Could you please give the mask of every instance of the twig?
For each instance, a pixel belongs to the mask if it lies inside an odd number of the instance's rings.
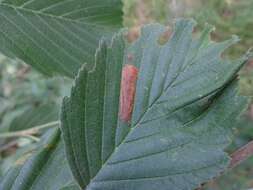
[[[239,149],[230,155],[231,157],[230,166],[229,164],[229,169],[231,169],[235,167],[248,158],[253,155],[253,141],[250,142]]]
[[[231,159],[230,164],[228,168],[228,169],[232,169],[234,168],[247,159],[252,156],[253,156],[253,141],[250,142],[234,152],[230,155]],[[196,189],[197,190],[203,190],[203,186]]]
[[[58,121],[55,121],[41,125],[36,126],[29,129],[13,132],[0,133],[0,138],[4,138],[19,137],[27,137],[31,138],[32,135],[32,138],[32,139],[37,141],[38,139],[35,137],[34,139],[33,135],[37,134],[40,131],[44,129],[53,127],[57,125],[59,125],[60,122]]]
[[[39,142],[40,140],[41,139],[37,137],[32,135],[26,135],[22,136],[25,137],[35,142]]]
[[[18,142],[17,140],[13,141],[12,141],[0,147],[0,153],[5,151],[6,150],[7,150],[12,147],[17,146]]]

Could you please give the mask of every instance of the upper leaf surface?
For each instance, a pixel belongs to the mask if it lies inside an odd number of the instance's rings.
[[[34,0],[2,0],[0,3],[0,51],[9,56],[16,57],[33,66],[40,71],[50,76],[56,74],[74,77],[81,65],[86,62],[93,63],[95,51],[101,36],[108,36],[120,26],[122,22],[122,4],[121,0]]]
[[[61,117],[61,125],[68,159],[73,173],[82,188],[96,190],[129,190],[164,189],[179,190],[194,189],[200,184],[216,176],[225,169],[229,161],[228,156],[223,150],[230,141],[232,128],[237,117],[247,104],[247,99],[237,95],[237,84],[235,80],[236,74],[248,58],[245,56],[237,60],[231,61],[221,59],[221,53],[228,47],[239,40],[235,37],[222,43],[210,42],[209,37],[212,28],[208,25],[200,37],[195,40],[191,35],[196,22],[190,20],[180,20],[175,23],[174,30],[168,42],[162,45],[158,42],[159,37],[166,31],[166,27],[156,24],[147,26],[143,28],[140,38],[133,44],[126,48],[122,34],[115,36],[110,47],[102,42],[96,54],[96,66],[90,73],[83,68],[76,79],[70,98],[64,98]],[[135,66],[138,74],[134,102],[127,102],[131,98],[120,98],[120,88],[124,97],[128,97],[134,84],[130,79],[135,70],[130,69],[129,65]],[[128,120],[122,119],[122,104],[127,105],[129,109],[133,106],[132,119]],[[129,70],[129,76],[124,73]]]

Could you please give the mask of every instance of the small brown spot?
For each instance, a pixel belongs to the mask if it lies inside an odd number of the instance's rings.
[[[133,108],[135,94],[136,88],[136,83],[138,75],[138,70],[135,66],[127,64],[126,64],[123,69],[122,72],[121,87],[120,96],[120,119],[125,122],[129,122],[131,119]]]
[[[172,33],[172,29],[168,27],[167,27],[166,31],[160,35],[159,40],[158,38],[158,43],[161,45],[163,45],[167,43],[170,38]]]
[[[135,27],[131,28],[128,32],[127,37],[128,42],[131,43],[137,40],[140,35],[140,27]]]

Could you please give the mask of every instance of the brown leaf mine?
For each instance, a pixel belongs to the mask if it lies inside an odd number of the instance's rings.
[[[122,72],[121,87],[120,96],[120,119],[125,122],[129,122],[131,119],[133,108],[135,94],[136,88],[136,83],[138,75],[138,70],[135,66],[127,64],[126,64],[123,69]]]

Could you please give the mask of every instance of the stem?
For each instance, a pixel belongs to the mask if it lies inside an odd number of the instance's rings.
[[[6,144],[1,147],[0,148],[0,155],[1,153],[2,152],[4,151],[7,150],[12,147],[17,146],[18,143],[16,139],[15,141],[10,142]]]
[[[230,155],[231,157],[230,166],[229,164],[229,169],[231,169],[235,167],[248,158],[253,155],[253,141],[250,142],[239,149]]]
[[[0,139],[3,138],[20,137],[30,137],[35,134],[36,134],[41,130],[54,127],[54,126],[59,125],[60,122],[58,121],[54,121],[52,122],[51,122],[41,125],[36,126],[29,129],[13,132],[0,133]]]
[[[244,161],[250,157],[253,156],[253,141],[250,141],[250,142],[237,150],[230,155],[231,159],[230,164],[228,168],[228,169],[232,169],[237,166]],[[203,187],[198,187],[200,188],[196,189],[197,190],[203,190]]]
[[[39,142],[40,140],[41,139],[32,135],[24,135],[23,137],[27,138],[35,142]]]

